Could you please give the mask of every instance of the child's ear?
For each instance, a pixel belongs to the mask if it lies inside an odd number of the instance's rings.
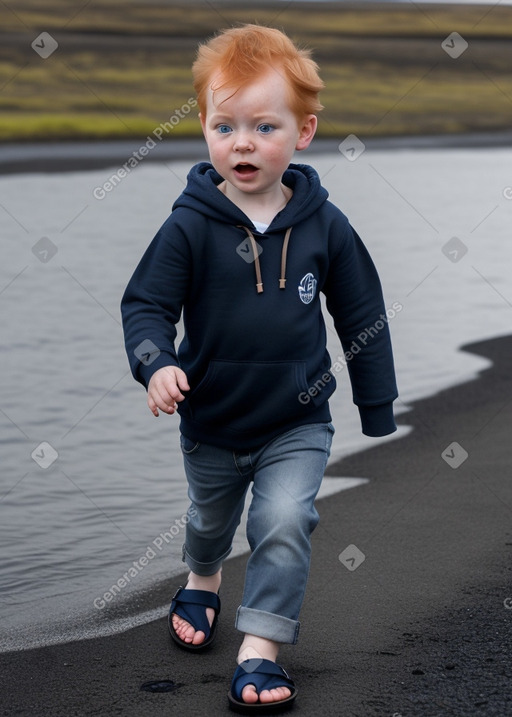
[[[317,123],[318,123],[316,115],[312,114],[305,117],[300,128],[300,132],[296,147],[298,151],[306,149],[311,142],[315,134],[317,127]]]

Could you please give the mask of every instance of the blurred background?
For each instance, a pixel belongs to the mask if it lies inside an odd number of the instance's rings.
[[[219,29],[241,22],[257,22],[281,28],[302,46],[312,48],[327,87],[322,96],[325,109],[320,119],[319,136],[336,137],[352,133],[368,136],[445,133],[510,129],[512,88],[512,10],[506,3],[465,4],[400,2],[290,2],[283,0],[248,2],[226,0],[177,2],[170,0],[97,0],[93,2],[61,0],[19,0],[0,3],[0,140],[91,139],[144,137],[192,95],[190,68],[198,43]],[[192,115],[174,127],[173,136],[198,136],[200,127]],[[440,44],[455,31],[471,49],[465,52],[457,37],[448,40],[444,52],[439,52]]]

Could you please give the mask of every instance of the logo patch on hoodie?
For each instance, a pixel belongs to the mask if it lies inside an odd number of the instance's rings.
[[[302,279],[298,287],[299,296],[301,300],[304,304],[309,304],[313,299],[316,293],[317,281],[312,273],[307,273]]]

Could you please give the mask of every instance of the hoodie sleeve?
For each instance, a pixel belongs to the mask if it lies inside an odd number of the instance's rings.
[[[344,360],[348,369],[352,387],[353,400],[360,412],[363,433],[370,436],[382,436],[396,431],[392,405],[397,393],[389,329],[380,281],[376,269],[366,248],[360,238],[347,221],[341,229],[337,226],[337,238],[333,241],[329,273],[324,289],[327,301],[327,307],[334,320],[334,324],[344,350]]]
[[[172,219],[172,214],[159,231],[145,252],[126,288],[121,303],[121,309],[126,350],[133,377],[147,388],[151,376],[160,368],[171,365],[180,366],[174,344],[176,337],[176,325],[179,320],[187,288],[190,264],[190,248],[180,228]]]

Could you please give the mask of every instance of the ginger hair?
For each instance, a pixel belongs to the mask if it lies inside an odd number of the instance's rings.
[[[299,124],[308,114],[314,114],[323,108],[317,96],[324,85],[318,74],[318,64],[311,59],[309,50],[300,49],[282,32],[277,29],[253,24],[246,25],[225,30],[205,43],[200,45],[192,69],[194,85],[201,114],[206,117],[207,94],[209,87],[214,91],[222,89],[232,89],[234,94],[240,89],[272,69],[282,73],[289,84],[289,105]]]

